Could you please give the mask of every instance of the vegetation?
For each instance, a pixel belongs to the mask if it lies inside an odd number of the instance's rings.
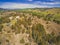
[[[22,43],[23,45],[26,44],[24,45],[29,45],[31,43],[33,45],[33,44],[36,45],[34,44],[39,45],[60,45],[60,8],[48,8],[50,9],[46,8],[47,9],[41,8],[43,9],[35,8],[37,9],[33,8],[35,9],[26,9],[18,10],[14,10],[0,11],[0,36],[2,37],[0,37],[2,40],[0,43],[2,44],[4,42],[9,42],[10,45],[12,45],[12,42],[14,44],[18,44],[16,43],[20,40],[18,39],[21,39],[19,45]],[[16,41],[17,40],[17,42],[13,42]],[[10,35],[10,39],[9,37]],[[5,43],[3,44],[5,45]],[[8,32],[10,33],[7,33]],[[22,38],[23,37],[25,38]],[[7,39],[9,40],[6,40]]]
[[[32,27],[32,36],[36,43],[37,41],[38,45],[41,45],[46,42],[44,42],[45,40],[44,39],[46,35],[44,34],[46,33],[44,28],[43,25],[39,24],[37,24],[37,25]]]
[[[25,43],[24,39],[22,39],[21,38],[20,43]]]

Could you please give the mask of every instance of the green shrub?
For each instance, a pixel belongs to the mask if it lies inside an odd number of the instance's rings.
[[[24,44],[27,45],[29,45],[29,43]]]
[[[2,18],[0,16],[0,25],[2,22]]]
[[[41,43],[43,43],[44,39],[46,34],[44,33],[46,33],[44,28],[43,25],[39,24],[37,24],[33,26],[32,29],[32,37],[35,41],[36,42],[40,44]]]
[[[2,30],[3,26],[0,24],[0,33]]]
[[[22,38],[20,41],[20,43],[25,43],[24,39]]]

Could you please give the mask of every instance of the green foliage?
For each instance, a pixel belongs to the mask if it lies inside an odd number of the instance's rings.
[[[3,26],[0,24],[0,33],[2,30]]]
[[[24,44],[27,45],[29,45],[29,43]]]
[[[0,32],[2,31],[2,28],[3,28],[2,24],[6,23],[7,24],[7,23],[10,24],[10,23],[14,25],[11,26],[11,28],[13,32],[17,34],[19,33],[22,32],[22,33],[25,33],[25,32],[28,33],[30,37],[29,38],[31,39],[31,36],[38,45],[48,45],[48,43],[52,45],[54,44],[58,45],[58,41],[60,43],[60,36],[57,35],[56,37],[55,33],[51,33],[51,34],[46,34],[46,32],[43,25],[41,24],[40,23],[34,24],[31,23],[33,21],[33,23],[36,21],[34,20],[34,16],[36,16],[39,19],[41,18],[44,19],[46,21],[46,24],[49,24],[49,21],[52,21],[55,22],[55,23],[60,24],[60,9],[58,10],[57,9],[38,9],[38,10],[37,9],[30,9],[30,12],[29,9],[24,9],[24,10],[12,10],[18,13],[12,13],[7,15],[7,14],[6,15],[5,14],[3,15],[3,13],[1,13],[3,16],[2,17],[0,17]],[[9,18],[10,16],[13,16],[13,19],[15,19],[16,16],[18,15],[18,16],[20,16],[21,19],[16,19],[16,20],[9,20]],[[22,39],[20,40],[20,43],[25,43],[24,39]],[[29,45],[29,43],[27,43],[25,45]],[[30,25],[32,25],[32,27],[29,27]],[[10,42],[8,40],[5,41]],[[30,15],[33,15],[30,17]],[[21,15],[20,13],[22,13]],[[22,19],[21,17],[23,17]],[[22,23],[22,26],[21,26]],[[33,17],[31,18],[31,17]],[[16,21],[16,20],[18,20]],[[55,10],[56,10],[56,11]],[[26,14],[27,14],[27,15]],[[4,16],[5,15],[5,16]]]
[[[59,41],[57,41],[57,38],[55,34],[55,33],[52,32],[51,34],[47,34],[45,40],[50,44],[55,44]]]
[[[41,44],[46,43],[44,42],[45,40],[44,39],[46,34],[44,33],[46,33],[44,28],[43,25],[39,24],[37,24],[33,26],[32,29],[32,36],[36,43],[37,41],[38,45],[40,44],[43,45]]]
[[[1,45],[1,41],[0,44]]]
[[[53,18],[55,19],[53,21],[57,23],[58,24],[60,24],[60,14],[55,14]]]
[[[60,36],[57,36],[56,38],[57,42],[60,42]]]
[[[54,19],[53,21],[58,24],[60,24],[60,20],[58,20]]]
[[[20,43],[25,43],[24,39],[22,38],[20,41]]]
[[[2,18],[0,16],[0,25],[2,22]]]

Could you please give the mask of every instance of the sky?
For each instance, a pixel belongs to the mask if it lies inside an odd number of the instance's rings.
[[[0,0],[0,8],[9,9],[19,9],[22,8],[20,9],[27,8],[49,8],[56,7],[60,7],[60,0]]]

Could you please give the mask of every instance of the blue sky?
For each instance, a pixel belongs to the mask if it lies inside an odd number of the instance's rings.
[[[56,7],[60,7],[60,0],[0,0],[0,8],[2,8],[13,9],[26,8],[35,8],[36,7],[41,8],[45,8]]]

